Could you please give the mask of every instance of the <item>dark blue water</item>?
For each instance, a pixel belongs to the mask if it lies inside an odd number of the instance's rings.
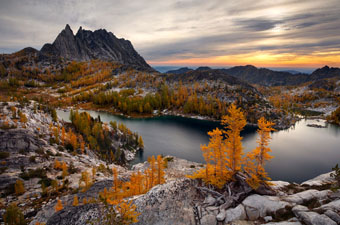
[[[323,173],[329,172],[336,163],[340,163],[340,128],[331,124],[326,128],[318,128],[308,127],[307,124],[319,124],[324,125],[324,121],[310,120],[301,120],[293,127],[287,130],[280,131],[272,133],[272,139],[270,145],[274,158],[267,164],[266,169],[273,180],[283,180],[293,182],[301,182],[314,177]],[[143,138],[145,147],[144,151],[140,153],[132,163],[144,162],[150,155],[171,155],[192,161],[199,162],[204,162],[200,148],[200,144],[207,144],[209,140],[207,132],[221,125],[216,122],[171,116],[165,116],[153,118],[139,119],[116,116],[102,112],[87,111],[94,117],[100,116],[103,122],[115,121],[123,123],[133,131],[138,132]],[[242,133],[244,150],[246,152],[251,150],[256,147],[256,142],[257,134],[255,129],[247,126]],[[58,111],[58,115],[66,120],[69,116],[69,112]]]

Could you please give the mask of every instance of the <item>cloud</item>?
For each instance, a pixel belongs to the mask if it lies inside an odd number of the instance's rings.
[[[80,25],[85,29],[93,30],[103,28],[114,33],[118,37],[128,38],[146,60],[159,61],[174,59],[204,58],[251,53],[261,51],[284,53],[313,54],[317,52],[326,52],[339,48],[340,32],[340,5],[337,0],[319,0],[311,1],[289,0],[261,0],[257,1],[245,0],[232,1],[218,0],[171,0],[167,1],[149,0],[102,0],[97,2],[89,0],[0,0],[0,51],[11,52],[30,46],[40,49],[44,43],[53,42],[58,33],[69,23],[75,32]]]
[[[263,18],[254,18],[256,19],[237,20],[233,23],[237,26],[240,26],[245,29],[251,31],[263,31],[272,29],[279,25],[283,23],[283,21],[271,20]]]

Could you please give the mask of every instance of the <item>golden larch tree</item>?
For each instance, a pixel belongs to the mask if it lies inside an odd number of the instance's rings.
[[[62,165],[60,161],[57,160],[59,159],[55,159],[54,166],[55,169],[61,169],[62,167]]]
[[[163,184],[165,180],[164,179],[164,168],[163,168],[164,166],[163,159],[161,155],[158,155],[157,158],[157,184]]]
[[[53,134],[55,138],[56,143],[59,144],[59,135],[58,128],[57,127],[53,127]]]
[[[83,138],[82,135],[79,135],[79,140],[80,148],[83,155],[85,151],[85,143]]]
[[[20,195],[24,193],[25,191],[25,189],[24,184],[22,180],[18,179],[15,184],[15,191],[16,195]]]
[[[149,156],[148,161],[150,165],[150,168],[148,170],[148,175],[147,175],[149,179],[148,185],[149,183],[149,188],[153,187],[155,183],[156,166],[155,165],[156,160],[154,156],[151,157],[150,158]]]
[[[62,145],[65,145],[65,138],[66,134],[65,129],[66,128],[62,127],[62,133],[61,137]]]
[[[67,175],[68,177],[68,168],[66,163],[64,162],[63,161],[61,168],[62,166],[62,176],[64,179]]]
[[[224,133],[226,134],[226,139],[225,141],[227,153],[227,160],[226,165],[231,171],[231,175],[234,175],[236,172],[241,170],[241,165],[242,165],[241,161],[243,154],[242,138],[239,134],[246,124],[246,119],[241,109],[237,108],[235,104],[232,104],[228,109],[227,115],[222,117],[222,123],[225,127]]]
[[[20,122],[24,124],[27,123],[28,120],[25,114],[24,113],[20,113]]]
[[[79,201],[77,195],[75,195],[74,198],[72,205],[74,206],[78,206],[79,205]]]
[[[200,170],[193,174],[193,176],[188,176],[191,178],[199,178],[203,179],[207,183],[212,184],[220,188],[226,183],[230,176],[226,166],[226,159],[227,161],[226,154],[227,154],[225,142],[223,138],[222,131],[217,128],[214,130],[207,133],[210,137],[208,146],[204,145],[200,146],[203,153],[204,158],[206,162],[206,167]]]
[[[78,149],[78,146],[77,137],[71,130],[70,143],[73,147],[73,149],[74,151]]]
[[[246,124],[246,119],[242,111],[233,104],[228,109],[227,115],[222,117],[221,123],[225,126],[225,130],[221,130],[217,128],[214,130],[207,133],[210,137],[208,145],[202,145],[201,148],[206,164],[205,168],[203,168],[197,171],[192,175],[187,177],[195,179],[200,178],[206,183],[212,184],[221,189],[225,183],[231,179],[234,174],[242,169],[242,160],[243,150],[240,133]]]
[[[265,181],[270,179],[267,173],[264,168],[265,162],[273,158],[274,157],[268,154],[272,151],[268,146],[271,138],[270,133],[276,129],[271,127],[275,124],[269,121],[262,117],[258,121],[258,125],[259,129],[257,130],[258,136],[257,140],[258,146],[252,151],[247,154],[246,158],[247,164],[246,162],[245,170],[250,176],[247,181],[255,190],[261,183],[265,183]]]
[[[137,219],[140,214],[139,212],[136,212],[136,205],[132,204],[132,201],[125,201],[125,200],[123,201],[117,205],[117,209],[120,215],[123,219],[123,224],[132,224],[138,222],[138,219]]]
[[[118,172],[116,168],[114,166],[112,170],[113,172],[113,178],[114,176],[113,184],[114,190],[117,194],[118,190],[120,183],[118,177]]]
[[[84,191],[88,190],[90,188],[91,184],[90,176],[88,172],[87,171],[83,171],[81,174],[81,177],[79,181],[79,188],[83,182],[84,183],[83,190]]]
[[[55,211],[57,212],[63,209],[63,207],[62,202],[59,198],[55,207]]]

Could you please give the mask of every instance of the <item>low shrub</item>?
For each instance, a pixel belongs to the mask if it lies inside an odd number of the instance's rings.
[[[33,170],[35,169],[29,169],[28,172],[24,171],[18,176],[25,180],[28,180],[32,178],[44,178],[48,177],[46,175],[46,170],[42,168],[36,168],[38,169]]]
[[[30,156],[29,158],[29,162],[34,163],[36,162],[36,156]]]
[[[5,159],[9,157],[10,155],[10,153],[8,152],[0,152],[0,159]]]

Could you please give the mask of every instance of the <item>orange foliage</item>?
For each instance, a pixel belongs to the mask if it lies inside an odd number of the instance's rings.
[[[75,195],[74,198],[72,205],[74,206],[78,206],[79,202],[77,195]]]
[[[219,130],[218,128],[208,133],[211,138],[210,138],[208,146],[204,145],[201,148],[206,164],[205,168],[198,170],[188,178],[201,179],[206,183],[212,184],[218,188],[222,188],[224,184],[232,178],[237,172],[241,171],[242,165],[248,176],[247,181],[252,188],[256,189],[260,183],[270,179],[264,169],[264,163],[273,157],[267,153],[271,151],[268,146],[270,138],[270,132],[274,130],[272,127],[274,124],[262,118],[258,121],[259,130],[258,130],[259,138],[257,142],[259,146],[242,159],[243,150],[240,133],[243,128],[246,124],[246,120],[242,111],[233,104],[228,108],[228,115],[224,116],[223,115],[222,124],[225,125],[225,130]],[[223,132],[226,136],[225,140],[223,137]]]
[[[113,168],[113,186],[109,190],[105,189],[100,193],[100,197],[109,204],[114,205],[118,204],[125,198],[132,196],[146,193],[150,189],[157,184],[161,184],[165,182],[164,177],[163,165],[164,165],[163,159],[161,156],[157,156],[157,162],[154,156],[149,158],[150,168],[146,169],[142,175],[139,171],[131,174],[130,180],[125,182],[121,182],[118,178],[118,173],[116,168]]]
[[[164,177],[164,161],[161,155],[158,155],[157,158],[157,179],[156,184],[163,184],[165,182]]]
[[[246,119],[242,111],[233,104],[228,108],[228,115],[222,117],[222,124],[225,125],[226,130],[224,132],[227,137],[226,141],[227,157],[227,167],[230,168],[232,175],[241,169],[241,158],[243,154],[242,139],[240,135],[241,130],[243,129],[246,124]]]
[[[92,184],[90,178],[90,176],[87,171],[85,171],[81,173],[81,179],[79,181],[79,185],[80,187],[82,183],[84,183],[83,190],[84,191],[88,190],[88,189],[91,185]]]
[[[61,167],[62,169],[62,177],[65,178],[68,174],[68,170],[67,172],[68,169],[67,164],[64,162],[63,162]]]
[[[202,150],[204,158],[207,164],[206,167],[198,171],[191,176],[188,177],[192,178],[201,178],[207,183],[209,183],[221,188],[230,177],[230,174],[226,167],[227,163],[226,155],[227,151],[226,147],[225,140],[223,140],[222,131],[217,128],[207,134],[211,137],[208,146],[205,145],[201,146],[201,150]]]
[[[55,207],[55,211],[57,212],[63,209],[63,206],[61,200],[59,199]]]
[[[136,212],[136,206],[131,203],[133,202],[127,202],[124,198],[146,193],[147,191],[155,185],[164,183],[164,173],[163,168],[164,162],[162,156],[157,156],[157,161],[154,156],[148,159],[151,168],[146,169],[142,175],[139,171],[136,173],[132,173],[129,181],[123,182],[118,179],[118,172],[116,168],[113,168],[113,185],[108,191],[105,187],[102,192],[99,193],[100,198],[105,202],[111,205],[115,205],[117,210],[119,214],[124,220],[128,224],[138,222],[138,217],[140,213]]]
[[[69,131],[69,141],[71,145],[72,145],[74,150],[76,150],[78,147],[77,136],[73,133],[71,129]]]
[[[65,129],[66,128],[62,127],[62,136],[61,134],[62,145],[65,145],[65,138],[66,134]]]
[[[85,151],[85,143],[83,138],[82,135],[79,135],[79,140],[80,148],[83,155]]]
[[[56,169],[62,169],[62,165],[61,162],[56,159],[55,158],[54,167]]]
[[[15,191],[16,195],[21,195],[21,194],[25,193],[25,191],[24,184],[22,180],[18,179],[15,184]]]
[[[257,131],[259,136],[257,140],[258,146],[253,151],[248,153],[246,159],[247,163],[246,164],[245,169],[250,176],[247,181],[251,186],[255,189],[262,183],[270,179],[264,168],[265,162],[273,158],[274,157],[268,154],[272,150],[268,147],[270,138],[270,132],[275,130],[271,127],[275,124],[271,122],[262,117],[258,121],[259,130]]]
[[[138,219],[137,219],[140,214],[141,213],[136,212],[136,207],[133,203],[132,205],[132,201],[126,201],[124,200],[117,205],[117,209],[121,217],[124,218],[124,224],[130,224],[138,222]]]

